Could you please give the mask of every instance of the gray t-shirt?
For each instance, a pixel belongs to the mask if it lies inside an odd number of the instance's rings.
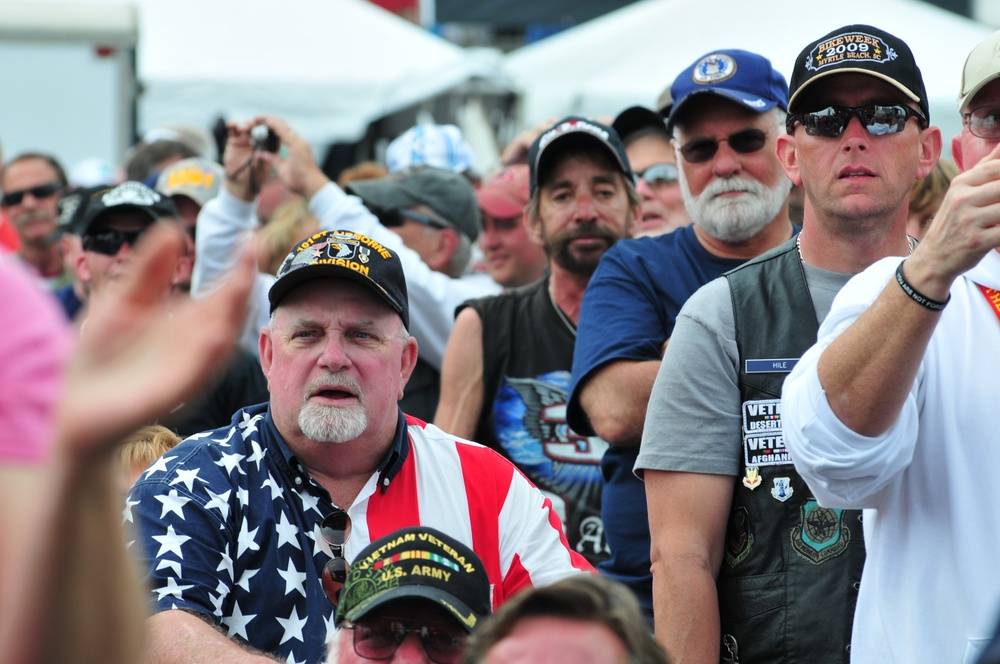
[[[735,325],[728,280],[722,277],[708,283],[691,296],[680,311],[649,400],[640,451],[635,467],[636,474],[641,478],[643,469],[664,470],[729,475],[739,474],[741,455],[741,399],[738,381],[738,352],[735,336]],[[805,265],[806,280],[820,322],[825,318],[837,293],[853,275],[832,272]]]

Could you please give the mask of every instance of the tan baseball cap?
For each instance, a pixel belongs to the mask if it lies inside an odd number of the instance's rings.
[[[958,106],[960,111],[964,109],[975,94],[979,92],[985,85],[1000,77],[1000,30],[992,34],[972,50],[967,59],[963,70],[961,92],[958,101]]]

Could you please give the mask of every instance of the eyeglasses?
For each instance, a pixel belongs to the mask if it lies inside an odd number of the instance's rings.
[[[82,235],[82,248],[86,251],[91,251],[110,256],[116,256],[124,243],[132,248],[145,231],[111,231]]]
[[[1000,139],[1000,107],[990,106],[986,106],[975,109],[971,112],[962,114],[963,120],[972,135],[980,138],[993,140]]]
[[[674,183],[678,180],[678,174],[676,165],[672,163],[657,163],[649,166],[642,171],[636,173],[637,178],[642,179],[650,188],[655,189]]]
[[[368,624],[352,624],[346,621],[342,624],[343,628],[354,630],[353,644],[355,652],[360,657],[371,660],[390,660],[410,632],[418,635],[423,649],[429,660],[437,664],[455,664],[460,660],[466,644],[467,636],[459,627],[444,623],[425,622],[410,626],[406,622],[396,619],[383,618],[375,620]]]
[[[429,227],[441,229],[452,227],[446,223],[432,218],[428,216],[413,212],[404,208],[398,208],[393,210],[385,210],[378,212],[377,216],[384,227],[390,228],[403,226],[406,219],[408,219]]]
[[[334,606],[338,605],[340,592],[344,585],[350,565],[344,555],[344,547],[350,536],[352,528],[351,519],[347,512],[341,509],[335,509],[332,513],[326,516],[320,524],[321,535],[329,546],[334,556],[325,566],[322,575],[322,583],[324,591],[329,600]]]
[[[869,104],[859,107],[831,106],[821,110],[799,114],[789,115],[786,122],[789,133],[792,133],[794,122],[800,122],[808,135],[837,138],[844,132],[852,117],[856,117],[871,136],[878,136],[902,132],[908,119],[912,117],[916,117],[922,127],[926,121],[922,114],[905,105]]]
[[[709,161],[716,155],[720,142],[727,142],[732,149],[741,154],[750,154],[758,151],[763,148],[767,140],[767,133],[757,128],[752,128],[733,133],[727,138],[717,140],[713,138],[695,139],[681,146],[680,151],[685,160],[691,163],[703,163]]]
[[[36,199],[43,199],[51,197],[64,188],[61,182],[51,182],[19,191],[4,192],[0,206],[7,207],[13,206],[21,204],[25,195],[29,194]]]

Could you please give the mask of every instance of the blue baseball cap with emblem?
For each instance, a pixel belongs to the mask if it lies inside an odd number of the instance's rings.
[[[688,102],[697,95],[712,94],[724,97],[752,111],[763,113],[777,106],[787,110],[788,86],[782,74],[775,70],[768,59],[758,54],[738,49],[715,50],[699,58],[677,76],[670,88],[670,94],[674,101],[668,117],[668,127],[672,127]]]

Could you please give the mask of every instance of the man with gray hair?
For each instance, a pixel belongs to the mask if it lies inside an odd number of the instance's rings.
[[[611,445],[601,460],[604,481],[602,515],[612,559],[599,565],[599,571],[625,583],[635,592],[649,620],[653,611],[645,489],[632,472],[648,400],[663,351],[683,302],[701,285],[790,238],[794,230],[787,216],[786,197],[791,186],[775,156],[776,139],[783,131],[787,89],[785,81],[765,57],[744,51],[726,50],[707,53],[681,72],[670,87],[674,105],[667,124],[674,137],[680,179],[694,223],[663,236],[620,241],[606,253],[589,284],[583,300],[574,357],[567,422],[580,435],[598,435]]]

